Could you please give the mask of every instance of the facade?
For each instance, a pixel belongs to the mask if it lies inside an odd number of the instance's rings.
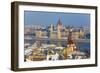
[[[29,34],[27,35],[31,34],[33,37],[40,38],[47,38],[56,39],[54,38],[59,39],[68,39],[68,32],[70,27],[68,26],[64,26],[61,21],[59,17],[59,19],[56,26],[52,25],[54,24],[49,24],[51,25],[46,28],[41,28],[43,27],[38,25],[34,27],[29,27],[31,28],[27,27],[29,28],[25,28],[24,34],[26,35]],[[73,30],[72,35],[73,39],[80,39],[84,38],[85,34],[85,31],[81,28],[76,28],[72,27]]]

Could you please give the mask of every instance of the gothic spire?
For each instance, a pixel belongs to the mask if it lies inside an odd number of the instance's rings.
[[[60,16],[57,24],[58,25],[62,25],[62,23],[60,19]]]

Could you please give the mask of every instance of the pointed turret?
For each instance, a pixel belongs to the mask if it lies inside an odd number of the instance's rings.
[[[62,26],[62,21],[61,23],[60,16],[57,24],[57,26],[60,25]]]

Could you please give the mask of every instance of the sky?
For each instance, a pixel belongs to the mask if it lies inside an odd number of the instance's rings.
[[[55,25],[56,26],[59,19],[59,17],[63,25],[69,25],[67,26],[71,25],[69,26],[80,27],[89,27],[90,25],[90,14],[80,13],[69,13],[65,12],[67,13],[57,12],[47,12],[33,11],[24,11],[24,24],[27,25],[36,25],[49,26],[51,24]]]

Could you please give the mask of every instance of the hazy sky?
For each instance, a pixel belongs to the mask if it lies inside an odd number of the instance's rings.
[[[65,12],[67,13],[57,12],[47,12],[33,11],[24,11],[24,21],[25,25],[40,25],[47,26],[51,24],[56,25],[57,25],[58,19],[60,18],[63,25],[68,25],[76,27],[81,27],[79,26],[88,27],[90,26],[90,15],[89,14],[77,13],[69,13]]]

